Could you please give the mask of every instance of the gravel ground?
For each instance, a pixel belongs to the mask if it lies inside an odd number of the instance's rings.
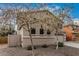
[[[79,56],[79,49],[65,46],[65,47],[60,48],[56,50],[55,47],[51,46],[47,47],[49,48],[40,48],[40,47],[36,49],[35,49],[34,53],[35,51],[35,56]],[[19,47],[4,47],[6,48],[1,48],[0,51],[0,56],[32,56],[31,51],[32,50],[27,50],[23,48]]]

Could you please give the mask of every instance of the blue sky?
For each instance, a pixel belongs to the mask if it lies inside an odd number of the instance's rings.
[[[47,3],[48,7],[52,8],[56,7],[63,8],[65,6],[72,6],[73,8],[71,14],[74,20],[75,19],[79,19],[79,3],[48,3],[48,5]],[[28,3],[23,4],[25,3],[15,3],[17,4],[11,3],[6,3],[8,4],[4,3],[1,3],[0,5],[0,9],[13,8],[15,8],[19,6],[26,7],[24,6]],[[33,2],[32,6],[35,7],[35,4]]]
[[[57,3],[55,4],[49,4],[51,7],[51,5],[58,6],[61,8],[66,7],[64,6],[68,6],[72,7],[72,11],[71,14],[74,20],[75,18],[75,20],[79,19],[79,3]]]

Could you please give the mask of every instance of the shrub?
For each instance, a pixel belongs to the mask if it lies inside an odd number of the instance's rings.
[[[41,46],[44,48],[46,48],[49,47],[45,44]]]
[[[27,50],[32,50],[32,46],[30,44],[27,48]],[[36,46],[34,46],[34,49],[36,49]]]
[[[0,44],[4,44],[8,42],[8,40],[7,36],[0,36]]]
[[[63,47],[64,46],[63,42],[58,42],[58,47]]]

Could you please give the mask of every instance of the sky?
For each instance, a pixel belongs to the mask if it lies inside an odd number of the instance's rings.
[[[71,14],[73,20],[79,20],[79,3],[48,3],[47,5],[50,10],[51,8],[51,11],[55,9],[53,8],[57,9],[62,8],[66,6],[72,6],[72,10],[70,14]],[[26,8],[26,6],[24,6],[28,4],[26,3],[0,3],[0,9],[13,8],[15,8],[19,7],[20,9],[20,6],[24,8]],[[34,3],[32,3],[32,7],[36,7],[36,4]]]

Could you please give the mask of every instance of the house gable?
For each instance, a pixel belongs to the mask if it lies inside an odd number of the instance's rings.
[[[50,23],[51,22],[51,19],[53,19],[53,23],[57,22],[55,23],[57,23],[61,20],[58,18],[50,12],[47,10],[37,10],[35,11],[29,11],[25,12],[27,11],[22,11],[17,14],[18,16],[19,14],[20,18],[17,18],[17,20],[18,24],[19,22],[18,27],[22,24],[24,24],[22,23],[26,21],[27,20],[20,21],[18,21],[23,19],[23,18],[21,17],[26,17],[24,19],[27,19],[30,21],[31,20],[38,20],[36,21],[41,20],[43,23],[45,20]],[[45,31],[46,30],[50,29],[52,28],[44,24],[37,22],[33,24],[30,26],[37,29],[36,32],[38,34],[39,34],[39,30],[41,26],[42,25]],[[29,33],[25,33],[28,31],[23,30],[23,34],[25,35]],[[50,21],[48,21],[49,19]],[[50,31],[52,31],[51,29]],[[19,19],[20,20],[18,20],[18,19]],[[25,28],[26,28],[26,27],[25,26]],[[24,29],[24,28],[23,27],[23,29]],[[54,33],[54,30],[53,31]],[[21,18],[22,18],[22,19],[21,19]]]

